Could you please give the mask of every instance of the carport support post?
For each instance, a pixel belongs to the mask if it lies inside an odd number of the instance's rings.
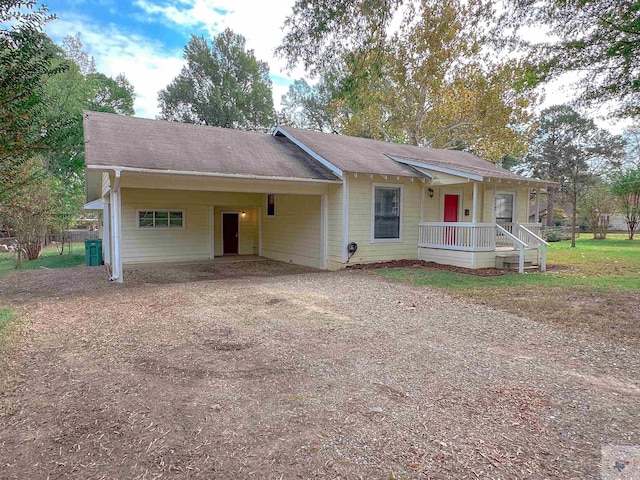
[[[262,237],[262,208],[260,205],[258,208],[258,254],[261,258],[263,254]]]
[[[115,179],[111,193],[111,204],[113,224],[113,240],[114,238],[113,253],[112,278],[118,283],[123,283],[123,275],[121,249],[121,194],[120,181],[121,171],[116,169],[115,174]]]
[[[321,221],[320,230],[320,247],[321,245],[320,254],[320,268],[326,270],[327,268],[327,254],[328,234],[327,236],[328,228],[328,210],[327,206],[328,202],[328,194],[321,194],[321,202],[320,223]]]

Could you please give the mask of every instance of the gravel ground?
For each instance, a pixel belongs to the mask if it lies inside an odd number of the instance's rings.
[[[11,368],[0,373],[0,478],[271,478],[600,478],[603,445],[640,446],[640,350],[605,342],[574,337],[548,326],[454,298],[434,290],[388,281],[369,271],[319,272],[269,261],[220,265],[213,264],[127,269],[125,285],[108,284],[100,268],[20,272],[0,281],[1,299],[29,321],[24,337],[9,359]]]

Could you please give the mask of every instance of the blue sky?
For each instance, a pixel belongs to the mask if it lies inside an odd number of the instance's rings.
[[[281,98],[294,78],[304,77],[304,71],[284,72],[284,61],[274,58],[273,51],[279,44],[282,36],[281,26],[291,10],[294,0],[43,0],[50,11],[59,17],[47,26],[46,31],[56,43],[61,43],[64,37],[79,32],[85,48],[95,59],[98,71],[111,76],[124,73],[136,89],[136,116],[154,118],[157,114],[157,93],[179,73],[183,64],[182,51],[191,34],[203,35],[208,39],[228,27],[247,38],[247,47],[254,50],[257,58],[269,62],[273,82],[274,104],[278,109]]]

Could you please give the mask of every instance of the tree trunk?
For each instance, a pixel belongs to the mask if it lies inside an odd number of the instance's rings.
[[[551,187],[550,186],[547,190],[548,195],[547,212],[546,225],[550,227],[554,226],[554,219],[555,197],[556,189]]]
[[[577,191],[574,191],[572,197],[572,222],[571,243],[571,247],[575,249],[576,243],[576,233],[577,211]]]

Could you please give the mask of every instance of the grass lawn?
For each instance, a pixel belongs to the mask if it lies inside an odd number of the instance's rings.
[[[22,269],[26,270],[44,268],[65,268],[79,266],[85,264],[85,251],[83,242],[72,245],[72,254],[68,254],[66,249],[64,255],[59,255],[57,248],[53,246],[43,249],[39,258],[33,261],[23,260],[22,265]],[[15,271],[14,254],[10,253],[0,253],[0,277],[7,275]]]
[[[640,344],[640,314],[638,310],[638,303],[640,288],[640,240],[628,241],[625,235],[611,235],[605,240],[594,240],[584,235],[577,240],[576,248],[570,248],[570,242],[553,242],[548,249],[548,273],[513,274],[491,277],[483,277],[433,269],[410,269],[402,268],[377,270],[381,275],[414,284],[436,287],[464,297],[470,297],[478,302],[540,321],[550,322],[571,330],[589,334],[599,334],[627,343]]]

